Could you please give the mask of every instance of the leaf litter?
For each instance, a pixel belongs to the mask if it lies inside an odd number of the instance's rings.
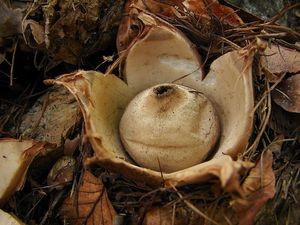
[[[74,221],[69,224],[80,223],[85,220],[89,224],[98,219],[112,225],[116,220],[120,224],[229,224],[264,224],[268,221],[293,224],[297,219],[297,208],[293,208],[299,195],[297,191],[297,179],[299,175],[299,153],[297,155],[299,131],[297,87],[299,48],[295,42],[300,35],[289,28],[280,26],[273,21],[269,22],[258,21],[254,22],[242,21],[243,10],[236,13],[229,8],[238,23],[231,23],[230,17],[217,16],[219,2],[213,1],[198,1],[202,8],[189,9],[188,4],[195,6],[195,1],[168,1],[163,3],[154,1],[143,1],[143,10],[151,12],[181,29],[196,45],[205,59],[203,67],[206,71],[212,61],[226,52],[253,44],[257,58],[254,74],[254,85],[256,92],[256,121],[248,149],[239,159],[257,162],[256,166],[248,172],[243,173],[235,195],[230,195],[222,189],[218,179],[212,179],[205,183],[189,185],[178,188],[162,188],[154,189],[140,182],[129,180],[117,174],[105,171],[98,166],[81,163],[83,155],[92,153],[89,145],[80,141],[86,139],[80,125],[81,120],[74,99],[70,100],[68,92],[58,91],[56,97],[51,98],[52,88],[39,100],[34,96],[39,90],[32,86],[23,93],[27,99],[23,99],[19,91],[14,96],[18,98],[0,103],[5,113],[1,116],[2,126],[2,137],[11,136],[45,141],[56,144],[58,148],[53,152],[44,154],[39,164],[40,157],[32,162],[23,190],[14,194],[4,206],[5,211],[11,211],[29,225],[34,221],[41,224],[63,224],[61,218]],[[99,62],[103,55],[115,55],[116,48],[107,54],[106,42],[114,45],[115,36],[110,34],[101,41],[92,38],[92,32],[118,26],[120,21],[112,19],[114,25],[106,24],[113,18],[121,18],[121,14],[108,16],[105,23],[96,24],[102,19],[94,17],[96,8],[86,8],[81,4],[70,4],[70,1],[50,1],[46,8],[34,2],[27,5],[27,11],[22,24],[17,24],[17,28],[8,32],[20,33],[19,26],[23,27],[25,45],[21,37],[18,45],[14,45],[15,39],[11,37],[0,38],[1,55],[0,72],[7,75],[2,80],[7,86],[7,78],[12,79],[14,86],[7,94],[12,95],[19,85],[23,86],[33,82],[30,77],[21,82],[18,66],[22,60],[17,56],[25,51],[33,69],[24,68],[26,72],[33,71],[44,78],[54,78],[58,75],[66,73],[75,68],[93,69],[100,65],[99,70],[104,69],[107,64]],[[59,168],[55,177],[59,179],[68,177],[68,184],[61,190],[55,190],[45,182],[50,170],[63,154],[74,157],[78,163],[66,176]],[[277,134],[283,134],[282,149],[278,151],[272,160],[272,153],[264,150],[276,140]],[[94,21],[96,27],[89,31],[84,24],[77,27],[76,22],[87,17]],[[99,54],[97,63],[84,63],[90,53]],[[132,34],[127,36],[134,40],[139,23],[135,21],[130,27]],[[111,12],[121,12],[124,2],[119,1]],[[82,31],[80,41],[69,40],[77,31]],[[268,42],[267,46],[254,44],[259,37]],[[20,13],[20,9],[13,9],[6,5],[4,7],[9,13]],[[265,208],[255,216],[259,209],[275,194],[275,198],[267,203]],[[81,170],[82,166],[91,168],[92,174],[85,169]],[[17,57],[12,57],[13,49],[9,46],[16,46],[14,53]],[[220,13],[226,11],[225,7],[219,6]],[[61,213],[59,218],[54,216],[59,209]],[[162,13],[156,9],[166,9],[166,13]],[[89,204],[78,204],[90,199]],[[89,193],[92,187],[96,187],[94,193]],[[11,22],[20,21],[16,16]],[[241,214],[240,222],[235,218]],[[24,122],[31,113],[31,119]],[[76,66],[64,66],[69,63]],[[97,47],[90,47],[97,42]],[[75,140],[68,143],[64,140]],[[275,181],[272,167],[272,162],[275,175]],[[81,173],[82,181],[78,182]],[[62,35],[63,31],[70,35]],[[236,205],[239,211],[234,211]],[[47,72],[51,67],[52,73]],[[255,211],[251,210],[255,204]]]

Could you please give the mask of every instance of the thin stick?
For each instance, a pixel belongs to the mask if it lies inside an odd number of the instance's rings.
[[[14,77],[13,72],[14,74],[14,66],[16,51],[19,39],[18,41],[18,38],[15,44],[14,49],[14,51],[13,52],[11,65],[10,70],[10,86],[13,86],[13,81]]]
[[[271,100],[270,87],[268,81],[267,83],[267,94],[268,92],[267,99],[267,107],[268,111],[266,117],[263,122],[260,130],[255,140],[251,146],[249,147],[245,153],[246,154],[247,154],[251,151],[256,148],[265,130],[268,123],[269,119],[271,115]]]

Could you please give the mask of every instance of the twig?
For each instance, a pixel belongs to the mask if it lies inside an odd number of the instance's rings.
[[[14,74],[14,69],[15,57],[18,44],[18,41],[20,40],[17,39],[16,43],[15,43],[13,52],[11,65],[10,70],[10,86],[13,86],[13,81],[14,77],[13,72]]]
[[[62,198],[64,194],[64,190],[63,190],[58,193],[59,194],[54,195],[54,199],[50,205],[47,211],[43,217],[40,223],[38,224],[43,225],[44,225],[47,219],[51,216],[53,211],[56,206],[60,201]]]
[[[265,119],[264,119],[259,132],[255,140],[252,145],[248,148],[244,154],[245,155],[246,155],[256,148],[260,141],[262,136],[265,131],[267,125],[270,117],[271,115],[271,97],[269,83],[267,82],[267,99],[266,99],[267,103],[267,107],[266,107],[268,111],[267,112]],[[261,98],[263,99],[266,98],[266,97]]]

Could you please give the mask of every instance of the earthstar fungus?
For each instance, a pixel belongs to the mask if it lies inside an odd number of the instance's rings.
[[[45,83],[64,85],[75,97],[81,108],[85,122],[86,134],[95,152],[95,156],[88,162],[97,162],[102,166],[136,181],[142,181],[156,187],[162,184],[166,186],[177,186],[205,181],[213,177],[218,177],[224,190],[228,189],[233,177],[237,177],[240,172],[252,166],[250,162],[240,161],[234,161],[239,153],[241,153],[246,149],[252,129],[254,106],[251,65],[253,55],[246,50],[234,51],[225,54],[214,61],[211,66],[210,71],[204,78],[201,68],[201,60],[194,46],[179,30],[167,23],[151,15],[141,13],[137,16],[145,28],[126,52],[124,68],[124,81],[111,74],[103,74],[93,71],[80,71],[70,74],[63,75],[55,80],[49,80]],[[158,148],[161,152],[151,159],[156,164],[154,167],[146,165],[134,156],[130,149],[126,151],[126,137],[120,135],[119,130],[128,129],[134,131],[128,124],[124,124],[121,119],[125,111],[125,116],[136,115],[131,112],[127,115],[125,110],[128,105],[133,104],[132,100],[148,92],[157,93],[157,97],[161,94],[167,93],[168,89],[172,92],[178,89],[183,90],[184,96],[187,92],[197,98],[190,108],[195,108],[203,99],[210,104],[208,112],[204,117],[210,117],[214,120],[211,124],[215,133],[208,148],[191,154],[198,157],[197,162],[185,165],[180,168],[168,168],[168,160],[158,158],[163,150]],[[185,128],[184,132],[189,133],[189,126],[183,122],[191,120],[194,124],[196,113],[191,113],[189,119],[181,121]],[[141,133],[151,136],[151,131],[142,128],[144,120],[139,127]],[[182,143],[192,137],[187,135],[180,140],[173,140],[176,146],[177,141]],[[173,122],[166,127],[173,129],[177,120],[175,115]],[[183,157],[178,153],[174,154],[172,149],[168,149],[174,157]],[[205,140],[200,133],[194,132],[197,138]],[[200,119],[199,127],[208,121]],[[135,133],[130,138],[138,138]],[[132,121],[139,120],[135,116]],[[151,141],[159,143],[155,138]],[[152,102],[154,108],[158,105]],[[161,118],[158,123],[164,123]],[[166,138],[173,139],[172,135]],[[120,142],[122,137],[124,145]],[[189,113],[183,113],[188,117]],[[177,118],[183,115],[179,113]],[[144,158],[141,154],[138,158]],[[154,157],[159,159],[155,162]],[[198,145],[196,140],[194,146]],[[180,160],[176,159],[177,164]],[[176,139],[180,139],[179,135]]]

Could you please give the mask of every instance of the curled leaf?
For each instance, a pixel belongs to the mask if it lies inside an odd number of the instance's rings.
[[[70,156],[64,156],[59,159],[56,162],[53,166],[48,175],[47,180],[48,185],[54,186],[54,188],[58,189],[62,189],[62,188],[73,180],[75,169],[76,160]]]
[[[252,169],[244,182],[242,186],[244,193],[246,197],[245,201],[238,201],[234,202],[233,207],[239,216],[240,219],[239,224],[242,225],[249,225],[253,224],[254,219],[256,215],[269,199],[273,198],[275,194],[275,176],[272,167],[273,158],[272,154],[273,153],[269,150],[262,154],[260,159],[257,163],[255,167]]]
[[[84,171],[82,182],[80,186],[77,194],[74,194],[66,199],[65,200],[62,207],[60,211],[61,216],[68,222],[73,225],[82,225],[80,224],[93,225],[95,224],[100,225],[113,225],[113,221],[116,213],[108,197],[107,193],[103,184],[101,180],[93,175],[88,171]]]
[[[79,135],[78,134],[75,138],[70,140],[71,139],[66,139],[65,143],[64,144],[64,154],[70,156],[72,156],[75,151],[79,146],[81,141],[81,136]]]
[[[39,45],[43,44],[45,41],[45,36],[44,27],[37,22],[33,20],[26,20],[24,23],[24,29],[26,29],[28,25],[30,29],[35,42]]]

